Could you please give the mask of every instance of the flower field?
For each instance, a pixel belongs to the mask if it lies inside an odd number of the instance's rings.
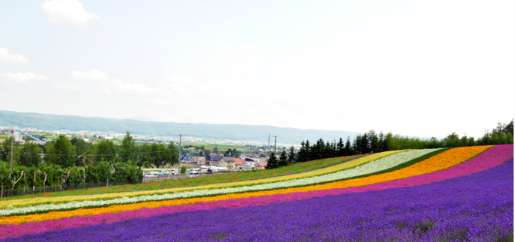
[[[403,241],[512,241],[513,233],[513,145],[478,146],[433,150],[414,150],[378,153],[323,169],[290,175],[257,180],[199,186],[194,188],[157,190],[123,196],[119,194],[110,194],[70,197],[43,198],[33,201],[17,200],[0,202],[0,237],[8,241],[33,241],[63,240],[92,241],[137,240],[210,241],[215,240],[238,241],[388,241],[397,239]]]

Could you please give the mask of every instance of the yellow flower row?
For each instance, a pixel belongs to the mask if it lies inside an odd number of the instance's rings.
[[[211,202],[223,200],[263,196],[279,194],[283,194],[340,188],[344,188],[361,186],[384,182],[420,175],[445,169],[461,163],[475,156],[492,146],[476,146],[472,147],[455,148],[434,156],[408,167],[399,170],[367,177],[304,187],[278,189],[274,190],[223,195],[208,197],[181,199],[121,205],[116,205],[100,208],[80,209],[69,211],[58,211],[41,214],[26,215],[6,217],[0,217],[0,224],[20,224],[35,221],[58,219],[77,216],[89,216],[108,213],[114,213],[145,208],[156,208],[164,206],[174,206],[184,204],[190,204],[202,202]]]
[[[150,195],[168,193],[206,189],[211,189],[229,187],[247,186],[296,179],[304,178],[331,173],[361,165],[371,161],[385,157],[403,151],[389,151],[370,155],[337,165],[312,171],[289,175],[256,180],[244,181],[228,183],[206,185],[202,186],[190,187],[174,188],[150,191],[143,191],[127,193],[116,193],[92,195],[74,196],[53,197],[47,198],[43,197],[28,199],[24,199],[0,202],[0,210],[11,206],[16,207],[20,207],[43,204],[54,203],[59,203],[89,200],[105,200],[123,197],[129,197],[145,195]]]

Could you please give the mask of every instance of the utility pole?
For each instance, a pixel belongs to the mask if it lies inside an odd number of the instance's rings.
[[[11,135],[11,156],[10,173],[10,177],[12,176],[13,170],[13,152],[14,136],[14,129],[13,127],[10,131]]]
[[[180,166],[181,158],[182,142],[182,134],[180,134],[179,149],[179,154],[178,169],[178,174],[180,177],[181,171]]]
[[[277,136],[271,136],[275,138],[275,139],[274,143],[275,141],[274,148],[274,153],[276,153],[276,148],[277,144],[276,140],[277,142]]]
[[[276,153],[277,141],[276,143],[277,139],[277,136],[275,136],[275,140],[274,149],[274,153]]]
[[[268,143],[267,149],[271,148],[270,147],[270,134],[269,132]]]

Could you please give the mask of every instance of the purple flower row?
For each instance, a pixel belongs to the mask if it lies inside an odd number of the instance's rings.
[[[509,238],[513,230],[513,157],[508,162],[493,168],[470,175],[415,187],[408,187],[368,192],[319,197],[309,199],[232,209],[228,208],[163,214],[146,218],[128,219],[120,222],[27,235],[7,240],[15,241],[30,240],[40,241],[47,240],[109,241],[114,240],[146,240],[189,241],[193,240],[208,241],[222,239],[229,241],[297,241],[301,240],[314,241],[324,240],[331,241],[347,241],[351,240],[380,241],[399,239],[403,241],[467,240],[476,241],[493,241]],[[481,155],[471,160],[478,159],[487,162]],[[461,168],[457,166],[449,169]]]

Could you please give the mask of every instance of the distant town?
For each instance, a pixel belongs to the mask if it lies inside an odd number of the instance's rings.
[[[264,168],[269,157],[270,152],[276,151],[276,154],[285,150],[289,149],[292,145],[279,144],[275,145],[271,139],[270,144],[262,142],[236,141],[226,140],[222,141],[218,140],[210,140],[193,137],[178,137],[156,136],[132,134],[136,144],[142,145],[155,143],[160,144],[166,144],[172,142],[176,145],[182,144],[182,154],[180,158],[181,162],[201,165],[223,167],[230,170],[241,169],[260,169]],[[35,128],[21,128],[5,126],[0,126],[0,143],[2,143],[8,138],[10,129],[15,130],[14,135],[15,142],[22,144],[26,142],[27,134],[44,142],[53,142],[60,135],[64,135],[70,139],[76,138],[84,140],[85,142],[96,143],[102,140],[111,140],[115,145],[120,144],[126,134],[122,133],[93,132],[87,131],[47,130],[43,130]],[[301,145],[293,145],[295,151],[299,149]],[[225,154],[228,152],[237,152],[238,155],[232,154]]]
[[[264,142],[246,141],[221,140],[211,139],[206,139],[195,137],[191,137],[183,136],[182,138],[174,136],[161,136],[130,134],[135,138],[135,142],[141,144],[146,143],[150,144],[155,143],[159,144],[173,142],[178,145],[182,139],[182,144],[188,145],[188,144],[233,146],[243,147],[241,151],[249,150],[253,150],[252,147],[273,146],[273,141],[268,144]],[[70,138],[76,137],[82,139],[86,142],[96,142],[103,139],[112,140],[115,144],[120,143],[125,135],[125,133],[94,132],[88,131],[49,130],[44,130],[28,127],[30,128],[16,128],[33,136],[43,141],[55,141],[55,138],[60,135],[64,135]],[[10,126],[0,126],[0,143],[7,138]],[[24,135],[18,132],[15,132],[15,141],[22,144],[24,143]],[[281,146],[281,148],[293,146],[290,144],[277,143],[278,147]],[[301,145],[292,145],[297,148]]]

